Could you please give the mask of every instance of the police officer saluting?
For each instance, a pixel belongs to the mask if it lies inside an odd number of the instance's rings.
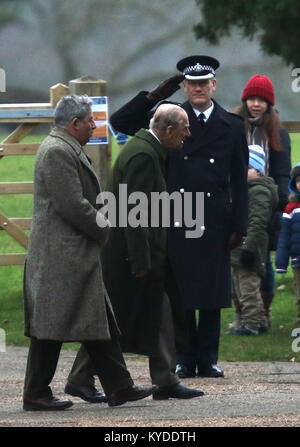
[[[165,99],[177,90],[180,81],[187,96],[187,101],[181,105],[189,116],[191,136],[185,140],[183,150],[172,153],[169,159],[167,171],[168,192],[181,191],[204,192],[204,225],[202,238],[186,238],[184,224],[180,227],[174,225],[168,232],[168,252],[173,274],[185,306],[188,326],[188,350],[181,350],[179,343],[177,354],[177,366],[176,371],[181,378],[198,375],[205,377],[223,377],[223,371],[217,365],[220,329],[220,308],[231,307],[230,250],[239,245],[247,227],[247,183],[248,149],[242,120],[236,116],[225,111],[212,97],[216,89],[215,72],[220,63],[214,58],[207,56],[191,56],[178,61],[177,68],[183,75],[176,75],[164,82],[151,92],[141,92],[128,103],[111,116],[111,125],[120,131],[132,135],[141,127],[148,127],[149,120],[153,113],[151,109],[157,102]],[[199,318],[196,322],[195,309],[199,309]]]

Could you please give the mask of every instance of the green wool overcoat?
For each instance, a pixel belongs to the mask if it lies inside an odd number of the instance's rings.
[[[242,245],[231,252],[231,265],[236,266],[241,266],[240,257],[243,250],[247,250],[255,255],[255,261],[250,270],[255,271],[259,276],[264,277],[265,273],[265,266],[267,254],[269,238],[268,233],[268,228],[271,217],[277,206],[278,200],[277,186],[272,178],[262,176],[248,182],[249,212],[248,228],[247,237],[244,238]]]
[[[45,339],[65,341],[110,340],[110,330],[105,307],[110,305],[103,282],[100,253],[101,248],[108,238],[110,227],[101,227],[97,224],[105,218],[97,212],[96,199],[101,190],[95,173],[80,144],[63,129],[55,128],[39,147],[36,158],[34,184],[34,206],[33,223],[24,275],[25,327],[25,335]]]
[[[108,185],[107,190],[114,193],[117,205],[116,226],[112,226],[109,241],[102,250],[102,255],[104,279],[122,336],[121,343],[123,352],[130,352],[147,355],[154,355],[156,351],[161,320],[161,307],[164,290],[164,279],[166,256],[166,229],[159,225],[155,228],[150,228],[151,216],[150,198],[152,192],[160,193],[166,190],[165,175],[165,160],[168,152],[149,131],[141,129],[125,146],[115,162]],[[124,206],[119,190],[119,185],[126,185],[127,189],[126,201],[130,194],[138,191],[143,192],[148,199],[148,224],[134,228],[129,225],[121,227],[119,223],[119,218],[126,219],[136,206],[134,197],[132,198],[134,203],[127,206],[127,211],[119,212],[120,202]],[[142,278],[135,278],[131,272],[149,270],[148,274]]]

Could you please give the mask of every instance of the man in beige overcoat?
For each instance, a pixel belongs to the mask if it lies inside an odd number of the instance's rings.
[[[107,399],[110,406],[120,405],[128,401],[140,400],[154,392],[155,386],[140,387],[135,386],[126,367],[119,343],[119,332],[110,302],[103,283],[100,256],[100,249],[108,239],[110,224],[98,210],[96,204],[96,198],[100,191],[98,180],[83,147],[88,141],[95,127],[91,109],[92,101],[86,96],[64,96],[56,107],[55,116],[56,126],[40,146],[36,157],[34,187],[34,206],[33,225],[24,273],[25,335],[31,337],[24,388],[24,410],[62,410],[72,406],[72,401],[58,399],[53,396],[50,385],[55,372],[62,343],[75,341],[83,343],[92,360],[106,395],[103,400]]]

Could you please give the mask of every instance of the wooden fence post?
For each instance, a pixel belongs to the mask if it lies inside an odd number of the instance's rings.
[[[62,97],[69,94],[69,87],[63,84],[60,83],[50,87],[50,102],[52,106],[54,109],[61,98]]]
[[[110,170],[111,166],[111,143],[109,139],[109,145],[100,144],[94,145],[87,145],[86,149],[89,156],[92,160],[93,166],[99,178],[102,189],[105,188]],[[107,82],[103,80],[90,76],[85,76],[83,77],[69,81],[70,94],[74,94],[81,95],[85,94],[89,96],[107,96]]]
[[[52,108],[55,108],[60,99],[64,96],[68,95],[69,93],[69,87],[61,83],[59,83],[55,85],[51,87],[50,86],[49,93],[50,103]],[[50,124],[50,130],[52,130],[54,126],[54,122],[53,124]]]

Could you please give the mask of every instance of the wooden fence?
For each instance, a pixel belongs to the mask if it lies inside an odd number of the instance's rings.
[[[107,86],[105,81],[86,76],[69,82],[69,86],[58,84],[50,88],[50,99],[49,103],[30,104],[0,104],[0,123],[15,123],[19,126],[6,138],[0,143],[0,163],[3,158],[8,156],[31,155],[35,155],[40,143],[25,143],[21,141],[27,136],[41,123],[48,123],[51,127],[54,123],[54,112],[56,105],[62,96],[69,94],[86,94],[90,96],[107,96]],[[28,248],[28,237],[25,231],[30,230],[32,221],[31,217],[17,218],[6,216],[1,210],[0,204],[0,230],[4,230],[8,234],[24,248]],[[107,178],[111,164],[111,144],[106,145],[88,145],[87,150],[88,154],[92,159],[94,168],[104,184]],[[33,182],[0,182],[0,195],[13,194],[33,194]],[[0,266],[9,265],[23,265],[26,254],[6,253],[7,254],[0,253]]]
[[[107,96],[107,83],[104,81],[87,76],[69,82],[69,86],[58,84],[50,88],[50,102],[37,104],[0,104],[0,123],[16,123],[20,125],[6,138],[0,144],[0,162],[2,157],[24,155],[34,155],[40,144],[32,143],[23,143],[22,140],[27,136],[41,123],[48,123],[53,126],[54,120],[54,113],[55,107],[62,96],[69,94],[86,94],[90,96]],[[30,230],[32,220],[31,217],[18,218],[8,217],[2,213],[0,208],[0,230],[4,230],[8,234],[23,247],[27,249],[28,243],[28,237],[24,230]],[[105,183],[111,166],[111,144],[106,145],[88,145],[87,152],[93,161],[93,165],[102,182]],[[33,182],[0,182],[0,195],[7,194],[33,194]],[[17,254],[13,253],[5,254],[0,254],[0,266],[9,265],[23,265],[26,254]],[[290,132],[300,132],[300,122],[295,121],[291,122],[283,122],[282,125]]]

